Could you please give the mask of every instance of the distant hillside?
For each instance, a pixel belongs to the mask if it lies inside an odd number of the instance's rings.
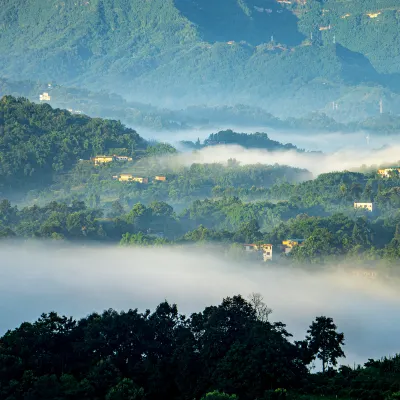
[[[284,144],[270,139],[266,133],[260,133],[258,132],[253,134],[239,133],[229,130],[225,130],[214,134],[210,134],[208,138],[201,144],[199,141],[195,143],[187,141],[182,141],[181,144],[186,147],[196,149],[217,145],[238,145],[245,148],[260,149],[264,149],[273,151],[280,150],[299,150],[296,146],[290,143]]]
[[[202,103],[210,105],[225,104],[245,104],[261,106],[277,116],[291,116],[317,110],[329,112],[333,101],[339,102],[338,116],[349,119],[357,110],[363,118],[378,114],[377,98],[384,97],[387,111],[394,111],[400,102],[398,96],[400,65],[400,44],[397,0],[355,0],[351,1],[317,0],[283,2],[276,0],[131,0],[59,0],[15,0],[5,2],[0,9],[0,67],[4,76],[14,79],[37,79],[117,92],[129,98],[173,108]],[[363,86],[362,93],[355,89]]]
[[[350,51],[358,54],[361,61],[363,56],[365,66],[370,63],[379,74],[400,74],[400,21],[398,17],[400,9],[400,3],[396,0],[352,0],[348,1],[328,0],[308,0],[303,2],[295,2],[291,5],[287,5],[288,9],[292,9],[299,17],[299,29],[308,37],[312,31],[315,40],[326,44],[331,43],[335,40]]]
[[[134,130],[126,128],[120,122],[69,114],[66,110],[52,109],[48,104],[38,105],[34,104],[23,98],[17,98],[6,96],[0,100],[0,190],[37,188],[52,181],[53,175],[66,173],[80,159],[88,158],[98,153],[108,152],[112,149],[123,149],[127,152],[145,147],[146,143]]]
[[[121,120],[125,125],[146,128],[173,130],[186,128],[185,124],[180,121],[176,121],[176,117],[174,112],[134,101],[128,101],[119,95],[105,91],[92,91],[79,87],[70,87],[61,85],[54,83],[33,82],[29,80],[21,81],[15,81],[0,77],[0,97],[7,95],[11,95],[15,97],[24,97],[34,102],[38,103],[40,94],[47,92],[50,96],[52,100],[48,103],[54,108],[60,108],[68,110],[72,110],[73,113],[84,114],[95,117]]]

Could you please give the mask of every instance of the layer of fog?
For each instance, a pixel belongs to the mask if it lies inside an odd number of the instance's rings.
[[[398,165],[400,157],[400,145],[377,149],[350,148],[328,153],[314,153],[306,152],[302,153],[294,150],[286,151],[269,151],[261,149],[246,149],[237,145],[219,145],[204,148],[198,151],[179,153],[178,155],[165,157],[167,158],[163,159],[164,166],[173,168],[179,165],[189,166],[195,163],[226,163],[230,159],[235,159],[243,165],[254,164],[258,163],[272,165],[277,164],[306,169],[316,175],[336,171],[341,171],[345,170],[356,171],[360,170],[360,166],[370,167],[374,169],[382,165]]]
[[[253,292],[260,292],[273,310],[271,321],[284,321],[297,340],[303,338],[307,327],[316,316],[325,315],[333,317],[339,328],[346,335],[346,364],[361,363],[368,359],[395,354],[400,348],[398,340],[400,332],[400,293],[385,282],[365,280],[343,272],[312,273],[298,270],[279,269],[263,266],[233,264],[218,254],[209,254],[191,249],[185,250],[163,249],[67,248],[59,249],[42,245],[30,245],[18,246],[9,244],[0,246],[0,334],[24,321],[34,321],[43,312],[55,311],[78,318],[95,311],[100,312],[105,309],[153,308],[165,299],[172,303],[177,303],[180,311],[187,314],[196,311],[201,311],[205,306],[219,303],[224,297],[240,293],[245,296]]]
[[[199,138],[202,141],[207,138],[210,134],[229,129],[235,132],[248,133],[262,132],[267,133],[270,139],[275,140],[284,144],[291,143],[302,149],[313,151],[334,152],[345,149],[368,149],[379,148],[386,145],[400,144],[399,139],[394,136],[375,135],[370,133],[362,132],[349,133],[337,132],[328,133],[324,132],[320,133],[304,131],[284,130],[278,130],[265,126],[255,127],[215,125],[217,126],[209,126],[197,129],[173,131],[168,132],[162,131],[156,131],[144,128],[139,129],[139,133],[147,139],[152,139],[166,142],[177,145],[179,141],[195,141]]]

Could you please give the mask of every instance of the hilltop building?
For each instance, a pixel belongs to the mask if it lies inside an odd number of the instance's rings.
[[[362,209],[366,211],[373,212],[373,203],[361,203],[355,202],[354,205],[354,209]]]
[[[164,181],[166,181],[166,177],[164,176],[155,176],[155,180],[158,181],[166,182]]]
[[[51,99],[51,95],[50,97],[49,93],[45,92],[39,96],[39,98],[41,102],[46,101],[50,101]]]

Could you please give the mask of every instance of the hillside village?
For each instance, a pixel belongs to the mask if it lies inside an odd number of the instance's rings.
[[[281,257],[288,256],[294,248],[303,246],[306,238],[289,238],[284,240],[278,246],[267,243],[255,243],[243,244],[242,248],[247,256],[256,261],[261,261],[265,263],[276,263]],[[150,179],[148,176],[139,176],[132,173],[125,172],[112,176],[112,179],[124,183],[138,183],[142,185],[146,185],[152,182],[167,182],[167,177],[164,175],[156,175]],[[118,164],[125,163],[133,163],[133,157],[117,155],[98,155],[90,159],[91,163],[98,167],[114,163]],[[387,179],[398,178],[400,172],[400,168],[396,167],[382,168],[377,170],[376,176],[382,179]],[[376,213],[377,209],[372,202],[354,202],[353,205],[355,212],[370,213]],[[371,276],[375,273],[369,272],[365,272],[366,276]],[[211,140],[209,145],[216,145]],[[164,234],[160,231],[159,235]]]
[[[119,163],[125,163],[132,162],[134,158],[127,156],[117,155],[97,155],[89,160],[96,166],[106,165],[114,162]],[[120,173],[122,174],[112,176],[112,180],[117,180],[120,182],[135,182],[143,184],[148,184],[150,178],[142,176],[136,176],[131,173]],[[154,182],[167,182],[167,177],[162,175],[157,175],[152,178]],[[81,160],[81,162],[85,162],[85,160]]]

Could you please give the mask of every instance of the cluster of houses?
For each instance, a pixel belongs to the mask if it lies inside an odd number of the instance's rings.
[[[273,244],[244,244],[244,249],[247,253],[262,256],[263,261],[266,262],[272,261],[273,257]],[[282,242],[282,245],[279,246],[279,250],[280,254],[284,254],[286,255],[290,253],[294,247],[299,246],[303,246],[305,239],[289,239]]]
[[[377,172],[378,175],[383,178],[389,178],[398,177],[400,174],[400,167],[391,167],[393,168],[389,168],[379,169]],[[372,213],[375,209],[374,204],[371,202],[354,202],[354,209],[357,210],[363,210]]]
[[[90,159],[97,166],[102,165],[113,162],[128,162],[133,161],[132,157],[116,155],[99,155]],[[143,184],[149,184],[149,178],[141,176],[136,176],[130,173],[122,173],[118,175],[114,175],[112,178],[121,182],[135,182]],[[158,175],[152,180],[160,182],[164,182],[167,180],[166,176]]]
[[[133,160],[132,157],[115,155],[100,155],[95,157],[91,158],[91,161],[96,165],[101,165],[117,161],[118,162],[128,162]]]
[[[143,184],[148,184],[149,182],[149,178],[145,177],[134,176],[133,174],[127,173],[121,173],[123,174],[113,176],[113,180],[117,180],[120,182],[137,182]],[[155,176],[153,181],[163,182],[167,181],[166,176]]]
[[[379,169],[377,173],[382,177],[385,178],[389,178],[394,176],[398,176],[400,173],[400,168],[398,167],[394,168],[391,168]]]
[[[400,174],[400,167],[393,167],[389,168],[379,169],[377,172],[378,175],[383,178],[389,178],[398,177]],[[354,202],[354,209],[357,210],[361,210],[365,211],[370,212],[372,213],[375,209],[374,204],[371,202]]]

